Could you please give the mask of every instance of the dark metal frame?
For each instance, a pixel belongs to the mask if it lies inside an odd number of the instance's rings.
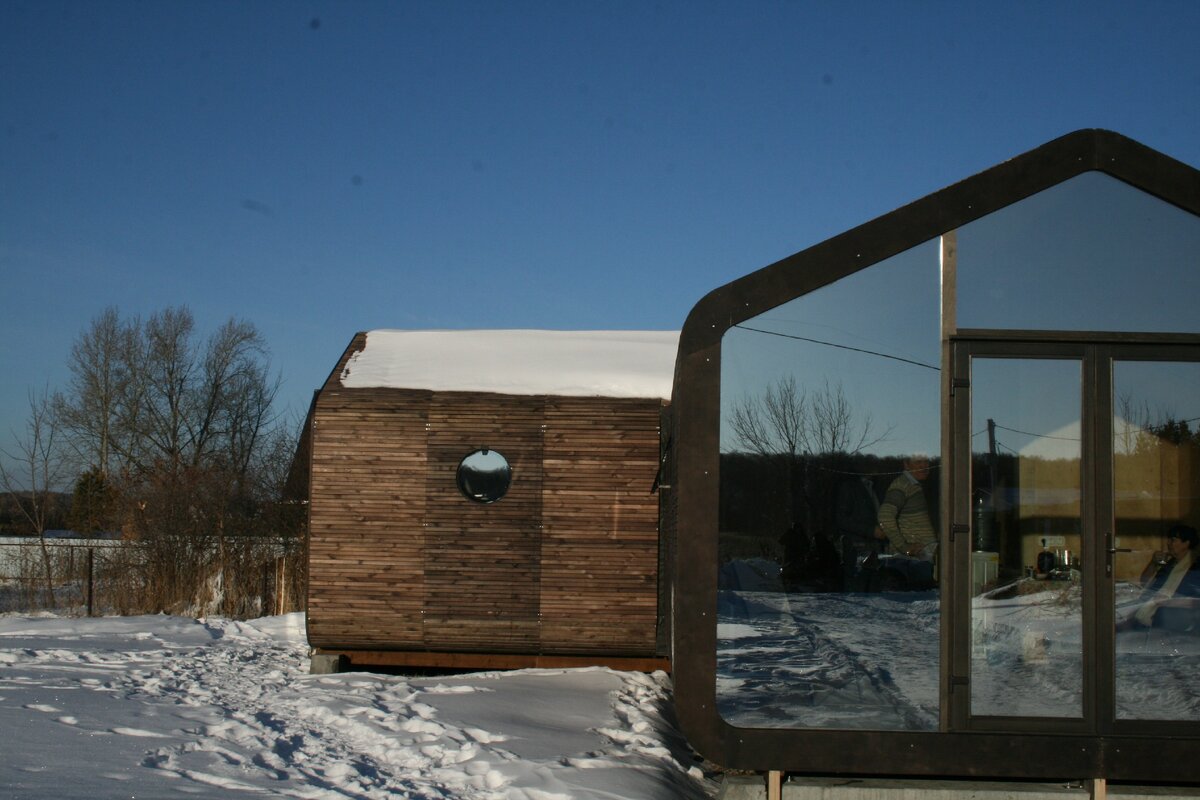
[[[943,614],[941,674],[942,730],[933,732],[734,728],[716,710],[716,625],[719,470],[720,363],[722,336],[734,325],[1085,172],[1098,170],[1200,217],[1200,171],[1117,134],[1099,130],[1084,130],[1068,135],[712,291],[694,307],[683,326],[676,366],[673,411],[675,529],[664,533],[688,546],[675,549],[672,662],[678,715],[691,744],[711,760],[732,768],[820,774],[944,776],[1044,779],[1098,778],[1185,783],[1197,780],[1194,757],[1200,744],[1200,725],[1154,725],[1154,730],[1079,732],[1023,724],[1020,731],[967,731],[947,716],[953,664],[954,608]],[[953,514],[953,423],[950,368],[943,371],[942,409],[943,460],[952,467],[942,471],[942,544],[945,553]],[[1141,334],[1045,334],[1005,331],[996,337],[1034,341],[1111,341],[1193,345],[1200,337]],[[940,569],[943,592],[953,592],[955,575],[963,566],[945,558]],[[989,331],[959,331],[959,336],[988,338]],[[944,342],[943,363],[950,365],[950,342]]]

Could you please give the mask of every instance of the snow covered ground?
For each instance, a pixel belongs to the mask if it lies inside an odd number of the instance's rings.
[[[516,671],[416,678],[369,674],[309,675],[303,614],[243,622],[161,616],[86,618],[0,615],[0,796],[7,798],[163,798],[256,796],[302,798],[511,798],[515,800],[707,798],[717,790],[672,724],[666,677],[601,669]]]

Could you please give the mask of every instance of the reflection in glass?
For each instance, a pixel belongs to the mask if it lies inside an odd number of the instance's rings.
[[[936,730],[939,717],[939,598],[934,582],[934,546],[902,553],[880,530],[881,511],[897,542],[936,531],[939,437],[939,306],[938,249],[931,241],[728,329],[722,342],[717,699],[719,714],[734,726],[765,727]]]
[[[1117,361],[1113,368],[1113,446],[1114,474],[1116,617],[1116,715],[1122,719],[1179,720],[1200,721],[1200,555],[1194,534],[1200,523],[1200,363]]]
[[[1110,330],[1200,332],[1200,318],[1194,312],[1194,298],[1200,295],[1200,219],[1101,172],[1088,172],[970,223],[958,229],[957,324],[965,328],[1106,331]]]
[[[480,503],[491,503],[500,499],[506,494],[511,482],[512,472],[510,465],[503,455],[494,450],[482,449],[469,454],[460,462],[456,476],[459,491],[467,498]]]
[[[1080,718],[1083,712],[1082,676],[1081,483],[1081,363],[1077,360],[975,358],[971,367],[972,499],[975,508],[971,565],[971,714],[981,716]]]

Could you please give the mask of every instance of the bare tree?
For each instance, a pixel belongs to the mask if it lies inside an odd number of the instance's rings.
[[[278,389],[278,381],[272,382],[268,377],[265,341],[251,323],[230,319],[209,339],[196,392],[196,412],[192,431],[192,464],[197,467],[205,458],[221,457],[236,476],[244,477],[262,434],[272,420],[271,407]]]
[[[61,489],[68,474],[68,470],[48,390],[36,395],[31,389],[29,396],[29,414],[23,435],[15,435],[15,451],[0,450],[0,486],[12,499],[20,513],[38,537],[43,562],[46,600],[51,608],[54,604],[53,569],[45,538],[48,517],[55,491]]]
[[[761,395],[745,399],[732,408],[729,421],[738,444],[750,452],[766,456],[779,455],[791,457],[803,454],[857,453],[885,439],[891,430],[876,432],[871,415],[864,413],[858,420],[840,382],[832,385],[827,381],[817,390],[801,390],[794,376],[786,376],[768,386]]]
[[[283,455],[273,406],[280,380],[271,378],[266,340],[252,323],[232,318],[205,339],[198,339],[194,317],[185,306],[158,311],[143,322],[123,322],[115,309],[106,309],[79,336],[72,351],[72,384],[57,400],[80,464],[89,465],[77,481],[77,497],[115,498],[112,513],[125,533],[138,539],[152,566],[146,580],[159,608],[178,609],[181,596],[212,577],[223,581],[229,557],[249,562],[262,555],[245,541],[273,531],[264,509],[277,501],[273,476]]]
[[[151,316],[144,325],[145,360],[136,430],[145,450],[138,462],[142,470],[165,468],[170,476],[177,478],[186,462],[195,401],[193,382],[197,368],[192,339],[195,319],[186,307],[166,309]]]
[[[72,375],[65,390],[54,394],[54,415],[79,467],[85,470],[99,489],[107,493],[112,476],[131,465],[136,439],[131,438],[140,409],[140,367],[144,361],[138,320],[122,321],[115,307],[110,306],[96,316],[72,344],[67,366]]]
[[[108,307],[90,322],[88,327],[74,341],[68,363],[71,376],[66,392],[54,394],[55,414],[60,428],[81,463],[106,475],[111,471],[114,455],[114,440],[120,435],[120,405],[126,393],[132,367],[129,350],[132,338],[136,336],[136,325],[122,324],[116,307]]]

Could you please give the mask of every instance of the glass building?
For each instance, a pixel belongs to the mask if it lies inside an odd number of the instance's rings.
[[[1088,130],[1055,141],[713,291],[694,307],[682,331],[673,398],[673,441],[664,524],[675,551],[673,665],[679,716],[694,747],[716,762],[739,769],[854,774],[1193,782],[1200,730],[1200,195],[1198,171],[1112,132]]]

